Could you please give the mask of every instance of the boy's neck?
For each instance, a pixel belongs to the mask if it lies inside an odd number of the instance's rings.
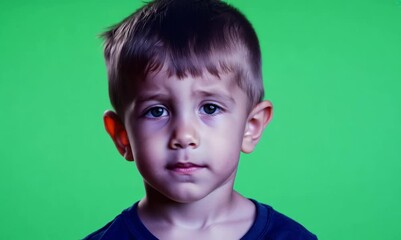
[[[245,217],[240,215],[238,210],[245,206],[249,207],[250,201],[239,194],[232,189],[232,185],[229,184],[211,193],[207,196],[199,200],[188,203],[184,203],[176,202],[149,188],[146,188],[147,196],[139,202],[138,213],[145,226],[152,226],[159,225],[159,227],[176,226],[181,226],[185,228],[201,229],[206,227],[215,223],[224,222],[228,220]]]

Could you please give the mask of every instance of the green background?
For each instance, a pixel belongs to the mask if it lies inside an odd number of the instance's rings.
[[[243,156],[235,188],[247,196],[269,204],[300,222],[322,239],[401,239],[401,0],[346,0],[274,1],[229,0],[249,17],[259,35],[263,54],[263,69],[267,96],[275,105],[274,117],[255,153]],[[96,36],[107,27],[117,22],[142,4],[137,0],[106,1],[84,0],[50,0],[10,1],[1,0],[0,5],[0,196],[0,239],[79,239],[105,224],[121,211],[143,196],[141,179],[133,164],[125,161],[118,154],[103,128],[102,115],[104,110],[110,108],[107,95],[106,72],[102,55],[102,43]]]

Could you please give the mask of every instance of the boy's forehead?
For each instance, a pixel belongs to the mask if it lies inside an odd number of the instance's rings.
[[[157,77],[161,77],[167,79],[199,78],[200,78],[206,81],[212,81],[222,79],[231,79],[235,80],[236,75],[241,71],[247,71],[248,67],[248,63],[243,61],[248,57],[247,51],[241,47],[231,47],[224,50],[216,50],[211,54],[201,55],[193,54],[190,56],[175,58],[167,57],[163,59],[153,59],[156,61],[151,61],[150,64],[155,66],[152,71],[146,73],[145,81]]]
[[[173,86],[178,85],[182,82],[187,81],[190,79],[194,80],[193,83],[197,86],[205,88],[212,87],[228,87],[230,88],[236,85],[238,76],[234,72],[228,71],[222,71],[215,74],[210,73],[207,69],[202,69],[201,73],[197,74],[185,73],[185,75],[181,77],[175,74],[171,74],[164,66],[161,70],[149,73],[142,82],[142,88],[158,88],[167,85]]]
[[[217,76],[210,73],[205,70],[201,76],[193,76],[188,74],[185,78],[179,78],[174,75],[170,75],[164,70],[159,70],[161,71],[150,73],[136,88],[136,93],[134,97],[134,102],[141,102],[148,101],[151,99],[174,99],[186,96],[194,99],[209,98],[219,99],[228,102],[236,102],[237,97],[243,98],[238,95],[246,97],[246,93],[238,86],[235,74],[231,72],[226,72],[222,73]]]
[[[189,58],[175,59],[172,61],[169,57],[163,58],[156,58],[149,62],[150,66],[144,74],[142,78],[138,78],[132,82],[134,86],[134,91],[130,94],[135,102],[150,96],[159,95],[174,88],[181,88],[185,83],[190,82],[191,88],[183,88],[185,92],[190,92],[194,94],[197,92],[204,96],[210,94],[210,96],[226,96],[236,98],[243,95],[248,96],[246,89],[243,85],[244,80],[243,78],[249,70],[249,65],[245,59],[247,59],[247,51],[240,47],[236,47],[229,49],[221,50],[221,49],[214,51],[213,54],[207,56],[197,55],[193,55]],[[192,68],[185,64],[181,69],[179,63],[184,62],[188,63],[188,60],[191,64]],[[181,95],[181,92],[176,93],[177,96]]]
[[[132,99],[128,104],[127,108],[130,112],[138,106],[142,106],[154,102],[161,102],[169,104],[176,104],[175,107],[179,105],[193,104],[196,102],[213,101],[217,101],[228,108],[237,106],[244,110],[245,115],[247,112],[249,101],[247,93],[239,86],[235,72],[223,72],[217,76],[212,74],[205,70],[200,76],[193,76],[189,74],[181,79],[175,75],[169,75],[165,69],[160,71],[149,73],[147,77],[138,85]]]

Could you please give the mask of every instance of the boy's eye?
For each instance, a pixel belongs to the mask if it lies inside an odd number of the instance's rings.
[[[158,107],[154,107],[150,108],[145,114],[145,117],[150,118],[157,118],[161,117],[168,116],[168,113],[166,109],[162,107],[156,106]]]
[[[212,115],[217,113],[222,110],[221,109],[220,107],[214,104],[206,104],[201,107],[201,112],[208,115]]]

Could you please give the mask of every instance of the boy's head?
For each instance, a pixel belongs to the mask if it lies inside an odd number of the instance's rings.
[[[212,193],[227,195],[232,189],[241,150],[247,153],[252,152],[271,116],[271,104],[267,101],[261,101],[263,94],[259,44],[253,28],[241,13],[224,3],[217,0],[159,0],[148,4],[106,33],[105,54],[108,69],[110,98],[117,113],[109,111],[105,113],[104,119],[106,128],[120,153],[128,160],[136,160],[136,165],[144,180],[147,196],[164,197],[177,202],[190,202],[201,199]]]
[[[249,107],[253,106],[262,100],[264,92],[261,71],[261,56],[258,40],[255,32],[248,20],[237,10],[223,2],[216,0],[156,0],[146,5],[103,34],[105,41],[104,52],[107,66],[109,82],[109,93],[112,104],[118,115],[123,116],[126,106],[135,98],[137,86],[145,79],[149,73],[159,71],[164,67],[169,75],[181,78],[188,76],[200,76],[207,72],[216,76],[226,73],[233,73],[237,84],[245,91],[249,99]]]

